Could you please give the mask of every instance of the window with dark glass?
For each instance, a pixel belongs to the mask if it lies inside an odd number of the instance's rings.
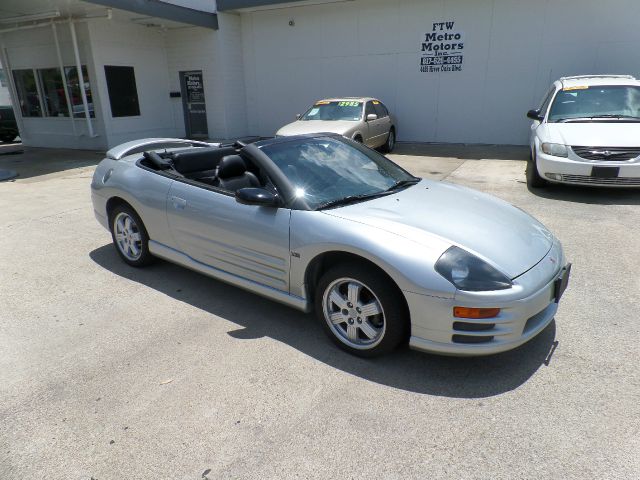
[[[14,80],[21,111],[23,117],[42,117],[42,112],[41,103],[35,76],[32,69],[26,70],[14,70],[13,72]]]
[[[57,117],[68,117],[69,113],[66,101],[62,76],[58,68],[38,69],[38,77],[42,94],[44,110],[44,116]]]
[[[122,66],[104,66],[112,117],[139,116],[140,112],[134,71],[134,67]]]
[[[375,103],[374,101],[375,112],[378,116],[378,118],[384,118],[388,116],[388,111],[384,105],[379,102]]]
[[[77,68],[75,66],[71,67],[65,67],[65,75],[69,94],[73,113],[73,116],[77,118],[84,118],[85,114]],[[84,82],[84,88],[87,100],[90,117],[95,117],[93,102],[89,79],[86,67],[84,64],[82,67],[82,75]]]
[[[366,104],[365,109],[365,120],[369,114],[376,114],[375,108],[372,102],[370,101],[369,100]]]

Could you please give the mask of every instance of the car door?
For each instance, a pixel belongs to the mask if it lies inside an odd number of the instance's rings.
[[[556,92],[555,86],[552,86],[545,96],[539,109],[541,115],[546,116],[551,100],[554,98],[555,90]],[[541,125],[541,122],[537,120],[533,120],[530,129],[530,143],[532,150],[532,152],[535,147],[535,140],[536,132],[537,128]]]
[[[380,129],[379,138],[378,136],[377,146],[383,145],[387,140],[389,132],[392,126],[392,122],[387,108],[381,102],[377,101],[373,101],[374,107],[378,116],[377,122]]]
[[[367,124],[368,128],[368,137],[365,141],[366,144],[371,147],[376,147],[381,144],[380,139],[383,134],[384,123],[385,123],[384,119],[377,118],[374,120],[366,121],[368,114],[373,114],[378,115],[373,101],[367,101],[365,108],[365,120]]]
[[[174,182],[168,194],[167,211],[169,226],[175,241],[179,249],[194,260],[235,275],[283,291],[289,292],[289,268],[290,264],[289,235],[290,209],[244,205],[237,202],[233,194],[193,183],[178,180]]]
[[[379,133],[377,129],[377,120],[367,120],[368,114],[376,114],[375,108],[372,101],[368,101],[365,105],[364,119],[366,127],[366,136],[364,139],[364,143],[370,147],[374,147],[377,140]]]

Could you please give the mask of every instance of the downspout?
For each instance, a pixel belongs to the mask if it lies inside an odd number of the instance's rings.
[[[68,110],[71,120],[73,132],[74,136],[77,136],[74,113],[72,109],[72,106],[68,89],[67,80],[64,68],[57,32],[57,28],[55,23],[51,23],[54,39],[62,81],[63,81],[63,87],[65,95],[66,102]],[[80,88],[84,91],[84,85],[80,86]]]
[[[85,116],[89,134],[92,138],[96,136],[94,133],[89,111],[88,103],[85,90],[85,85],[79,53],[76,34],[75,25],[73,21],[69,19],[69,23],[77,70],[80,90],[82,98]]]

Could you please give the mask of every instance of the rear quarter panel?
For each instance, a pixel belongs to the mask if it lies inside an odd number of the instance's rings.
[[[105,159],[101,162],[95,171],[92,183],[93,201],[96,212],[106,216],[106,205],[109,199],[116,197],[120,198],[132,206],[141,218],[151,239],[175,248],[175,243],[169,230],[166,210],[168,193],[173,180],[158,174],[136,166],[135,162],[141,157],[131,156],[118,160]],[[109,178],[104,177],[110,172]]]

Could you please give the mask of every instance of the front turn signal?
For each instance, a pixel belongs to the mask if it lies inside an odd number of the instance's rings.
[[[498,316],[501,310],[500,308],[480,308],[458,307],[453,307],[453,313],[454,317],[458,318],[479,319],[484,319],[493,318]]]

